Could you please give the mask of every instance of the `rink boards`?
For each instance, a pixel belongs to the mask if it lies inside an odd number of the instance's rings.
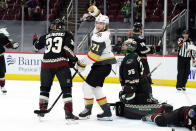
[[[39,77],[41,66],[41,62],[43,55],[44,54],[38,53],[14,53],[7,52],[5,55],[6,66],[7,70],[6,79],[11,80],[40,80],[40,75]],[[177,70],[177,57],[173,56],[161,56],[151,55],[149,56],[148,57],[149,65],[151,70],[155,67],[161,63],[162,63],[160,67],[152,74],[152,78],[154,83],[154,85],[165,86],[175,86],[176,84]],[[116,56],[116,58],[118,62],[112,66],[113,71],[111,71],[110,75],[106,78],[105,82],[110,83],[119,83],[119,70],[120,62],[122,61],[123,57],[124,56]],[[191,71],[187,85],[187,87],[189,87],[196,88],[196,67],[191,67]],[[91,66],[87,66],[85,71],[81,73],[83,76],[87,76],[87,75],[90,70]],[[75,82],[79,82],[83,80],[78,76],[77,76],[72,80]],[[78,58],[80,59],[86,55],[84,54],[77,54]],[[72,73],[74,73],[74,70],[72,70]],[[56,77],[55,80],[57,80]]]

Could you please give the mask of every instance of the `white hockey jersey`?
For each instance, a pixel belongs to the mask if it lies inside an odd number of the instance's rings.
[[[91,43],[90,52],[89,50],[87,57],[88,55],[88,58],[97,64],[115,64],[116,62],[115,56],[114,55],[112,51],[112,49],[110,37],[110,31],[97,32],[96,27],[93,32],[93,34],[91,39]]]

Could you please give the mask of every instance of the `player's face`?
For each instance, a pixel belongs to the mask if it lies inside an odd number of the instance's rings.
[[[104,30],[105,23],[101,22],[96,22],[96,28],[98,32]]]
[[[128,48],[129,47],[125,44],[122,45],[122,50],[127,50]]]
[[[188,34],[183,34],[183,37],[186,39],[188,39],[189,34],[188,36]]]

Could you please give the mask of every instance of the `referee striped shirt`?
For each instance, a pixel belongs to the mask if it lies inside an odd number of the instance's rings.
[[[177,42],[178,44],[178,56],[185,57],[191,57],[192,55],[192,50],[191,52],[188,48],[188,45],[193,45],[193,43],[189,38],[187,41],[183,42],[183,38],[179,38]]]

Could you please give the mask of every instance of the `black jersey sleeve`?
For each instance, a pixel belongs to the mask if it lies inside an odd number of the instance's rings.
[[[33,41],[35,42],[33,43],[35,48],[39,50],[45,47],[46,43],[46,35],[41,36],[38,40]]]
[[[2,46],[6,46],[8,48],[12,48],[12,46],[11,42],[7,36],[0,36],[0,45]]]
[[[70,59],[74,58],[75,56],[74,51],[73,53],[74,49],[74,38],[72,34],[73,33],[68,32],[67,31],[65,36],[63,45],[64,45],[63,49],[65,50],[66,56]]]

